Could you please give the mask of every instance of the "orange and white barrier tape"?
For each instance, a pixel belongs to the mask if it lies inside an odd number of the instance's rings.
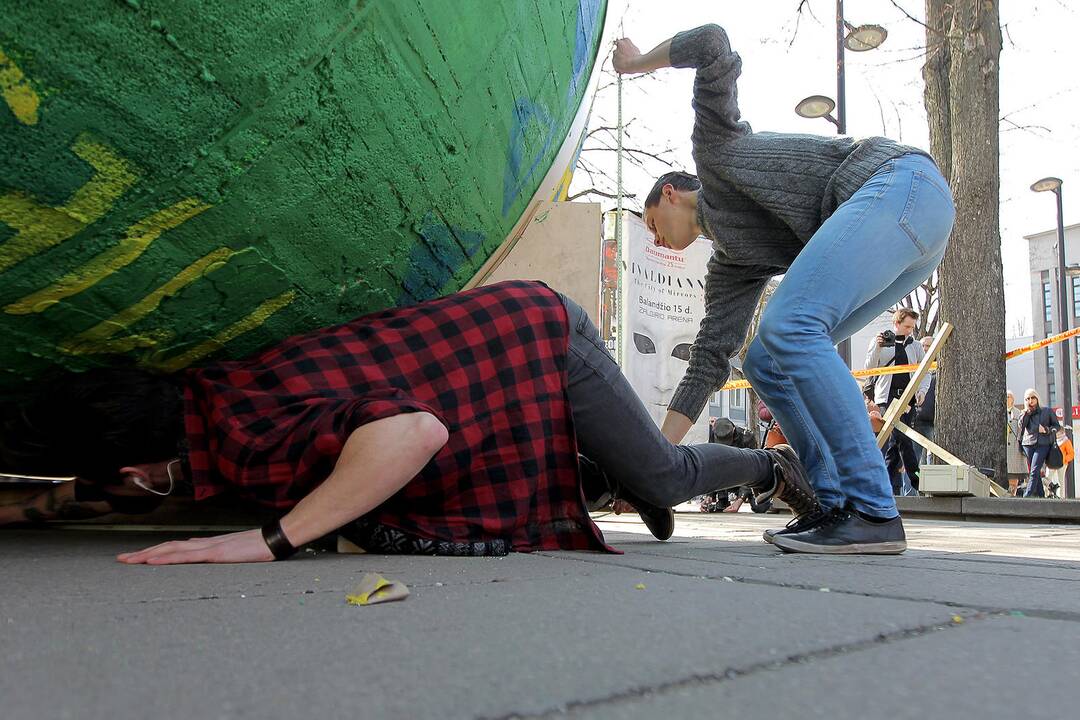
[[[1080,335],[1080,327],[1053,335],[1031,344],[1014,349],[1006,353],[1004,357],[1006,361],[1021,355],[1038,350],[1066,339]]]
[[[1048,337],[1034,343],[1011,350],[1003,356],[1006,361],[1080,335],[1080,326]],[[858,379],[903,373],[912,373],[918,368],[918,364],[907,364],[903,365],[890,366],[852,371],[853,378]],[[747,380],[730,381],[719,389],[723,391],[741,389],[747,389],[751,387]],[[937,370],[937,361],[930,366],[932,370]]]

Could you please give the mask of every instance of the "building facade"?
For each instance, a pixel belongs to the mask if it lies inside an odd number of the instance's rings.
[[[1029,246],[1029,259],[1032,343],[1068,328],[1080,327],[1080,223],[1065,227],[1065,256],[1067,277],[1065,290],[1067,313],[1064,324],[1060,322],[1058,316],[1059,306],[1057,228],[1026,236]],[[1077,385],[1080,373],[1080,337],[1068,340],[1073,397],[1067,403],[1061,392],[1062,379],[1058,359],[1062,355],[1061,342],[1032,353],[1034,387],[1040,394],[1045,405],[1060,408],[1076,405]],[[1013,388],[1019,398],[1024,388]]]

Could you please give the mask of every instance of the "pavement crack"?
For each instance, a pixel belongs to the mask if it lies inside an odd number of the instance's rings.
[[[529,720],[552,717],[587,711],[601,707],[635,700],[692,687],[718,684],[761,673],[777,671],[791,666],[860,652],[870,649],[921,637],[932,633],[958,628],[968,623],[1007,615],[1006,612],[969,617],[964,624],[952,622],[927,624],[886,633],[881,633],[869,639],[849,642],[738,667],[730,667],[718,672],[697,673],[681,678],[650,685],[636,686],[601,697],[584,700],[577,700],[537,713],[513,713],[497,716],[480,716],[476,720]]]
[[[965,602],[929,597],[919,597],[851,590],[830,587],[827,591],[833,594],[923,604],[928,603],[956,610],[965,610],[989,614],[1021,613],[1025,616],[1076,622],[1080,622],[1080,612],[1050,610],[1037,608],[983,606]],[[701,574],[614,563],[582,557],[573,559],[584,563],[599,564],[657,575],[719,581],[813,592],[821,592],[823,588],[817,584],[795,583],[744,577],[727,574]]]

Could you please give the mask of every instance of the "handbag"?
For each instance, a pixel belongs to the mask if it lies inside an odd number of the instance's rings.
[[[1055,440],[1048,453],[1046,461],[1046,467],[1053,469],[1059,469],[1063,467],[1064,463],[1063,453],[1055,438]]]

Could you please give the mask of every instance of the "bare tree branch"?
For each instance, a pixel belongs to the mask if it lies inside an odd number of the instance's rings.
[[[789,48],[793,46],[798,34],[804,8],[808,11],[811,16],[816,21],[817,19],[813,12],[808,0],[800,0],[799,4],[796,10],[796,16],[795,27],[788,45]]]
[[[999,119],[999,123],[1005,123],[1012,126],[1000,131],[1001,132],[1006,132],[1015,130],[1019,130],[1027,132],[1038,137],[1040,134],[1035,132],[1031,129],[1038,129],[1046,132],[1047,133],[1052,133],[1052,131],[1046,126],[1034,124],[1020,125],[1013,121],[1005,117]]]
[[[612,199],[618,199],[618,195],[601,191],[595,188],[589,188],[589,189],[576,193],[567,197],[567,201],[571,201],[589,195],[596,195]],[[637,197],[637,195],[632,193],[625,193],[621,196],[625,199],[633,199]]]
[[[902,13],[910,20],[924,27],[927,31],[936,33],[938,32],[935,28],[931,28],[930,26],[914,17],[909,13],[894,0],[890,0],[890,3]]]
[[[624,147],[622,151],[626,155],[628,160],[640,162],[640,159],[635,160],[635,156],[639,155],[644,156],[665,164],[669,164],[670,160],[655,153],[635,148],[628,148]],[[614,152],[618,152],[618,148],[614,148],[601,146],[602,147],[594,147],[582,148],[582,152],[591,151]],[[673,152],[670,148],[660,151],[662,153],[669,153]]]

